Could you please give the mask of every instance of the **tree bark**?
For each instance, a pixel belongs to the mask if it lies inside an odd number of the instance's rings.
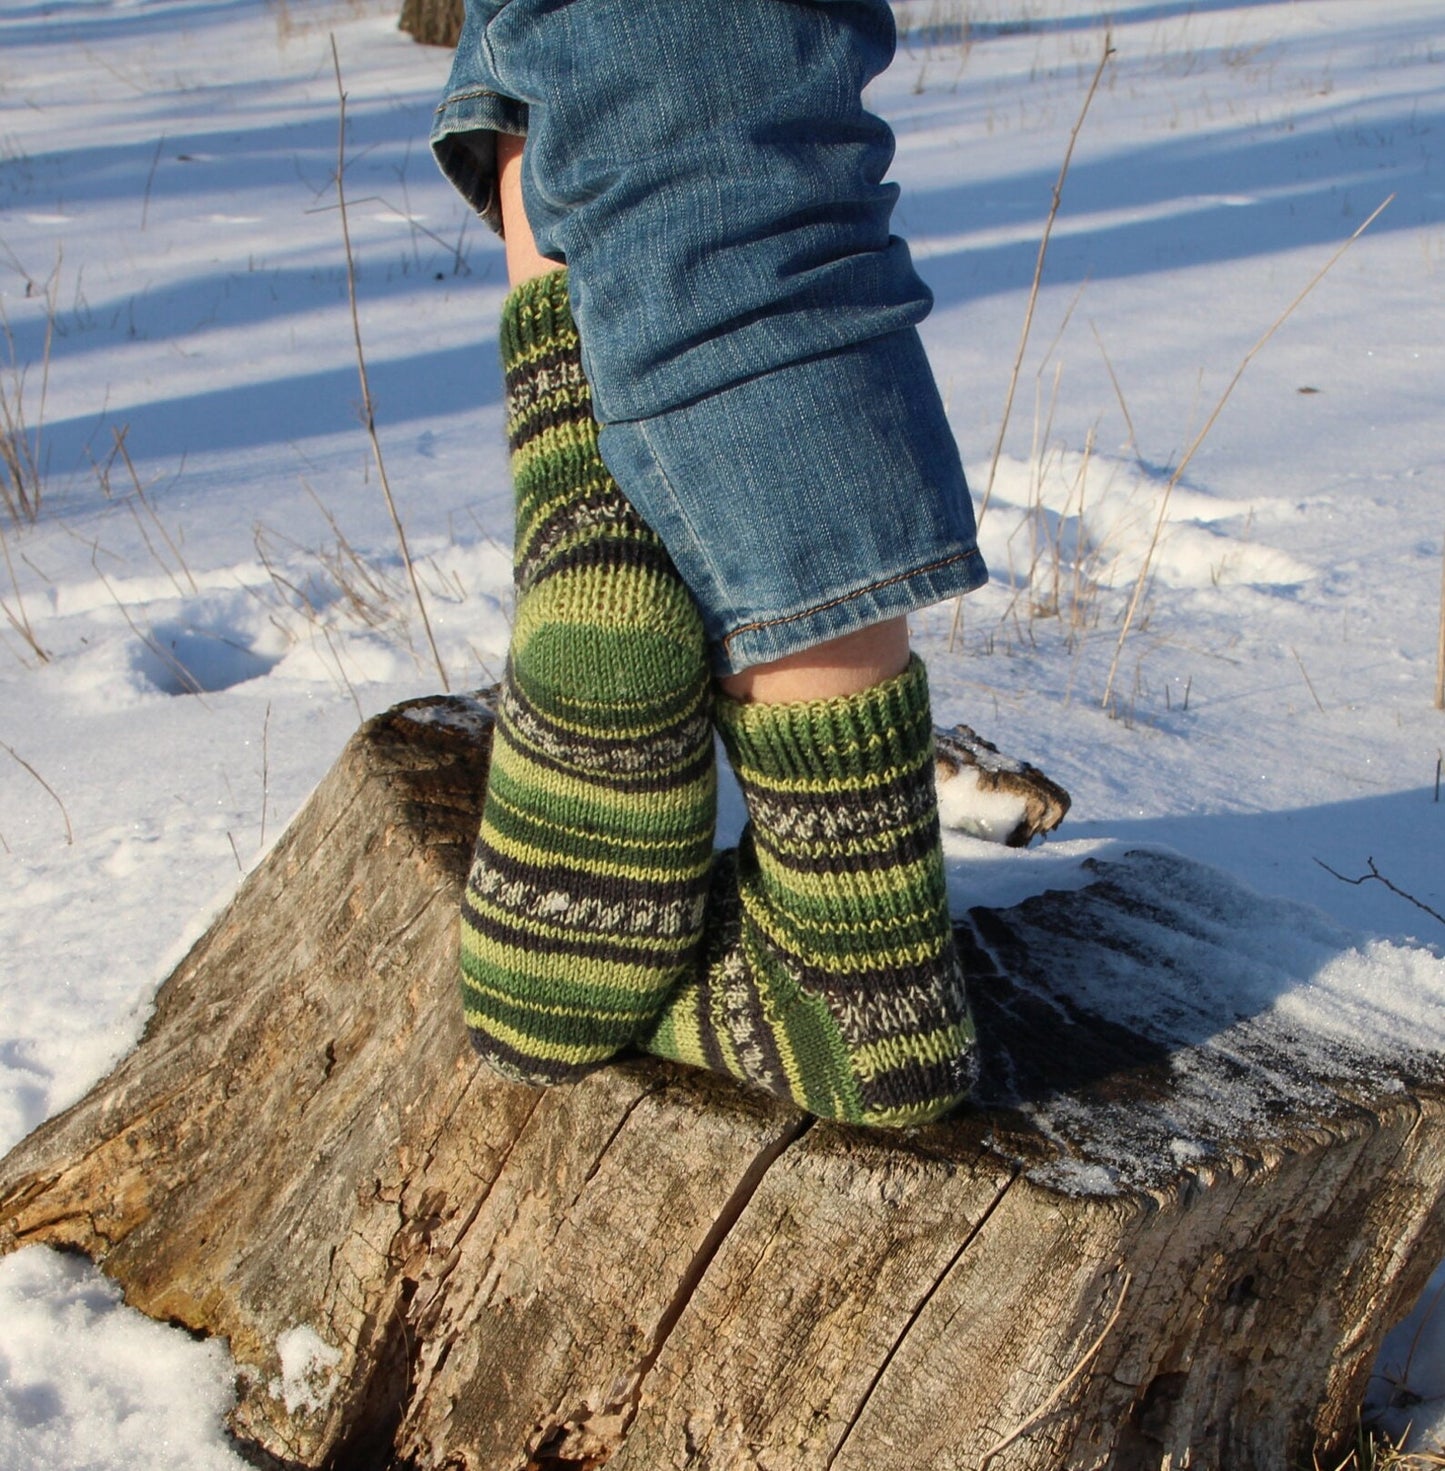
[[[364,725],[285,836],[162,989],[142,1043],[91,1094],[0,1161],[0,1251],[39,1241],[90,1254],[149,1315],[227,1338],[242,1374],[234,1431],[266,1464],[317,1469],[844,1471],[1198,1467],[1277,1471],[1348,1435],[1383,1331],[1407,1310],[1445,1244],[1445,1068],[1433,1053],[1382,1060],[1366,1039],[1319,1038],[1271,1001],[1299,981],[1263,947],[1277,908],[1180,859],[1149,853],[1094,865],[1086,887],[971,916],[961,926],[987,1065],[977,1106],[905,1137],[827,1125],[723,1081],[644,1058],[620,1062],[571,1087],[539,1092],[495,1077],[471,1058],[454,994],[456,911],[485,780],[488,731],[473,702],[453,697],[405,705]]]

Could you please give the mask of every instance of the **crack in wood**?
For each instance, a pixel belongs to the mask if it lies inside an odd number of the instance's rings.
[[[635,1098],[629,1102],[585,1174],[568,1208],[569,1212],[577,1206],[587,1186],[597,1176],[606,1155],[626,1127],[638,1107],[647,1099],[656,1095],[666,1086],[666,1079],[658,1079],[648,1084]]]
[[[435,1162],[443,1141],[454,1134],[457,1117],[487,1073],[486,1065],[478,1065],[468,1047],[468,1055],[472,1057],[473,1065],[461,1086],[456,1098],[424,1143],[419,1176],[425,1178]],[[489,1192],[496,1180],[496,1173],[488,1181],[472,1170],[473,1177],[483,1186],[484,1192]],[[516,1141],[514,1137],[507,1151],[508,1156]],[[506,1163],[504,1154],[498,1170]],[[462,1161],[468,1168],[470,1162]]]
[[[801,1115],[756,1154],[724,1203],[689,1262],[654,1328],[651,1346],[622,1381],[629,1385],[623,1399],[603,1411],[603,1415],[621,1414],[613,1455],[624,1445],[639,1412],[644,1383],[662,1355],[668,1341],[696,1293],[706,1273],[757,1192],[770,1169],[786,1151],[799,1141],[817,1121],[811,1116]]]
[[[464,1241],[477,1220],[497,1182],[504,1172],[512,1154],[529,1128],[546,1095],[545,1090],[538,1090],[538,1096],[531,1104],[526,1115],[501,1154],[491,1178],[477,1196],[466,1218],[455,1231],[450,1248],[439,1270],[429,1281],[431,1289],[427,1305],[440,1302],[442,1288],[459,1262]],[[425,1306],[416,1326],[420,1330],[427,1325]],[[409,1213],[397,1234],[402,1232],[413,1218]],[[478,1068],[486,1065],[479,1062]]]
[[[442,883],[428,893],[415,910],[396,924],[391,930],[372,945],[368,959],[369,963],[377,953],[386,953],[415,926],[441,897],[450,900],[449,887]]]
[[[1024,1435],[1041,1426],[1072,1383],[1088,1368],[1118,1321],[1133,1280],[1131,1273],[1124,1270],[1117,1300],[1104,1326],[1067,1375],[1063,1377],[1040,1405],[1020,1423],[990,1447],[980,1464],[980,1471],[988,1471],[995,1459]],[[1188,1376],[1180,1375],[1181,1381]]]
[[[859,1401],[843,1433],[822,1470],[830,1471],[843,1451],[901,1347],[938,1291],[1020,1177],[1022,1171],[1016,1166],[948,1261],[916,1303],[908,1318],[881,1361]]]
[[[426,1294],[422,1293],[422,1282],[409,1276],[407,1268],[417,1245],[428,1249],[437,1217],[435,1199],[424,1192],[415,1209],[409,1209],[404,1196],[395,1203],[399,1219],[386,1248],[390,1307],[374,1316],[375,1333],[365,1355],[376,1367],[353,1409],[354,1416],[373,1425],[366,1440],[378,1447],[386,1441],[384,1459],[389,1465],[395,1451],[395,1436],[414,1401],[421,1382],[418,1371],[423,1353],[430,1347],[434,1354],[427,1379],[435,1379],[445,1366],[456,1338],[453,1333],[433,1342],[428,1334],[446,1305],[445,1286],[460,1261],[463,1243],[546,1095],[541,1089],[497,1162],[495,1170],[477,1194],[464,1220],[456,1228],[449,1248],[437,1271],[426,1279]],[[485,1065],[479,1063],[462,1094],[469,1092]],[[399,1377],[402,1387],[398,1393],[391,1388]],[[381,1370],[390,1365],[390,1380]]]

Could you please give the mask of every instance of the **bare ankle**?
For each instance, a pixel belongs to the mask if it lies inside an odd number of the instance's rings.
[[[775,704],[834,698],[857,694],[902,673],[910,658],[907,619],[901,616],[816,645],[775,661],[756,665],[720,679],[725,693],[739,701]]]

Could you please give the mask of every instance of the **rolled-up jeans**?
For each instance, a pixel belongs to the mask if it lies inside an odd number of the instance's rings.
[[[896,38],[887,0],[467,0],[465,23],[431,142],[445,174],[497,229],[496,133],[523,135],[523,203],[541,254],[565,263],[606,463],[626,496],[658,533],[700,605],[719,674],[767,662],[980,586],[986,579],[962,465],[916,327],[933,302],[889,222],[898,188],[882,181],[894,153],[890,129],[862,107],[862,88],[890,62]]]

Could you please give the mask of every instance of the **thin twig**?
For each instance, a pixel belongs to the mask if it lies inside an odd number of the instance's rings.
[[[160,520],[146,494],[126,445],[127,426],[119,429],[111,427],[116,449],[122,459],[137,495],[188,581],[193,595],[199,592],[197,583],[176,543]],[[174,584],[175,580],[161,558],[156,557]]]
[[[181,691],[194,696],[203,707],[210,708],[203,697],[204,687],[196,677],[172,651],[166,649],[153,633],[140,627],[135,621],[93,556],[92,567],[110,595],[128,626],[145,647],[175,675]]]
[[[51,655],[38,640],[24,606],[21,590],[10,552],[8,538],[3,523],[0,521],[0,554],[3,558],[10,583],[14,593],[16,606],[14,610],[0,597],[0,608],[11,625],[33,652],[41,663],[49,663]]]
[[[1291,646],[1290,651],[1296,662],[1312,697],[1321,714],[1327,713],[1317,693],[1302,659],[1296,648]]]
[[[17,362],[15,341],[4,306],[0,300],[0,336],[6,350],[6,363],[0,379],[0,499],[13,523],[37,521],[43,492],[44,462],[43,437],[48,387],[49,361],[53,343],[58,264],[44,287],[47,310],[46,330],[41,359],[41,382],[38,411],[32,429],[26,404],[28,367]]]
[[[348,202],[352,206],[370,203],[377,203],[408,224],[413,233],[429,238],[454,259],[453,274],[471,274],[470,268],[459,255],[460,239],[455,246],[440,235],[428,228],[410,214],[409,209],[400,209],[383,195],[352,197]],[[307,215],[327,213],[336,207],[331,205],[315,205],[302,212]],[[464,235],[467,221],[464,215],[462,230]]]
[[[350,237],[344,182],[346,119],[346,100],[335,37],[333,32],[330,38],[339,104],[338,158],[336,180],[339,211],[346,259],[348,292],[362,398],[364,422],[372,448],[380,483],[424,630],[444,692],[450,692],[450,685],[434,636],[408,546],[403,524],[398,512],[385,468],[375,421],[374,405],[370,390],[359,323],[354,258]]]
[[[149,205],[154,178],[166,139],[164,131],[158,139],[147,176],[143,194],[143,200],[140,223],[140,232],[146,231]]]
[[[318,624],[343,685],[353,704],[359,721],[364,718],[361,704],[353,685],[346,673],[339,649],[333,639],[331,631],[323,622]]]
[[[1390,204],[1396,196],[1392,192],[1335,251],[1244,356],[1223,393],[1171,475],[1162,492],[1152,537],[1139,571],[1120,631],[1101,703],[1106,709],[1109,705],[1122,651],[1139,608],[1166,519],[1171,496],[1197,451],[1208,436],[1251,362],[1348,250]]]
[[[0,741],[0,745],[51,797],[59,808],[65,824],[67,845],[73,845],[74,839],[72,825],[63,801],[49,784],[28,761],[23,758],[7,743]]]
[[[1355,878],[1350,878],[1338,872],[1317,857],[1314,861],[1327,872],[1341,881],[1354,886],[1359,886],[1371,881],[1378,881],[1393,893],[1409,902],[1441,923],[1445,925],[1445,916],[1400,888],[1379,872],[1372,857],[1366,859],[1370,872]]]
[[[1106,31],[1102,53],[1077,119],[1071,132],[1062,165],[1052,193],[1051,205],[1042,234],[1020,339],[1010,378],[1005,404],[991,461],[988,479],[977,517],[981,522],[989,504],[1033,319],[1052,230],[1061,205],[1063,187],[1069,170],[1075,145],[1109,59],[1115,54],[1110,32]],[[950,652],[954,650],[962,608],[961,595],[955,603],[948,647]]]
[[[1132,1274],[1125,1271],[1117,1301],[1104,1327],[1068,1375],[1057,1385],[1040,1406],[1014,1429],[992,1446],[980,1461],[980,1471],[987,1471],[994,1458],[1024,1435],[1050,1411],[1068,1388],[1085,1370],[1101,1348],[1117,1322],[1132,1282]]]
[[[1122,389],[1110,358],[1096,325],[1091,319],[1090,326],[1102,356],[1119,404],[1129,435],[1129,445],[1136,459],[1142,464],[1142,457],[1135,430]]]
[[[47,283],[46,328],[41,357],[41,387],[35,429],[35,462],[39,471],[43,473],[46,463],[42,440],[46,418],[49,376],[55,329],[60,272],[63,262],[63,246],[57,246],[55,265]],[[36,480],[36,509],[39,504],[40,480]]]
[[[1041,377],[1044,369],[1058,347],[1070,323],[1084,292],[1090,284],[1091,277],[1086,274],[1060,321],[1053,338],[1042,356],[1036,376]]]
[[[179,597],[185,597],[185,592],[169,565],[161,558],[152,541],[134,499],[127,496],[122,503],[131,514],[144,543],[153,560],[167,576]]]

